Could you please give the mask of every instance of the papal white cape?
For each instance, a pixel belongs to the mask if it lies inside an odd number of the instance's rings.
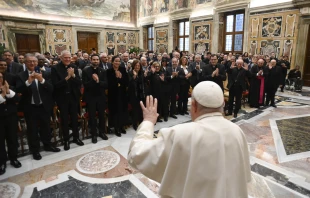
[[[159,193],[162,197],[185,198],[247,198],[247,183],[251,178],[249,158],[247,142],[241,129],[235,124],[225,119],[221,113],[210,113],[198,117],[194,122],[176,125],[170,128],[164,128],[159,131],[158,138],[153,139],[154,126],[152,122],[146,121],[142,122],[138,129],[137,133],[131,143],[128,156],[128,160],[131,166],[139,170],[145,175],[161,184]]]

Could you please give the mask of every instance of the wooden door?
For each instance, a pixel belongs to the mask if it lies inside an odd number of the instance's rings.
[[[20,54],[32,53],[39,52],[39,53],[41,52],[40,48],[39,35],[25,34],[17,34],[16,32],[15,36],[16,38],[17,52]]]
[[[96,48],[95,49],[98,54],[98,34],[96,33],[82,32],[78,32],[78,36],[77,34],[78,40],[78,49],[85,51],[89,54],[91,53],[92,49],[92,48]]]
[[[310,27],[309,27],[307,43],[306,52],[305,65],[304,63],[303,77],[304,85],[306,86],[310,86]]]

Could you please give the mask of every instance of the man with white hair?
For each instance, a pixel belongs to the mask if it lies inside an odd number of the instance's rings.
[[[54,97],[58,107],[60,111],[61,124],[64,142],[64,150],[70,150],[69,135],[69,122],[68,120],[70,116],[72,129],[73,138],[73,142],[82,147],[85,144],[79,139],[78,122],[78,107],[80,99],[80,89],[82,82],[79,75],[78,70],[75,65],[71,64],[71,53],[65,50],[61,52],[61,57],[60,55],[61,62],[53,67],[51,69],[51,75],[52,83],[54,87]]]
[[[224,118],[222,114],[224,103],[224,99],[222,90],[216,83],[209,81],[198,83],[192,92],[191,111],[192,122],[161,129],[158,133],[158,137],[153,140],[154,130],[154,125],[157,119],[157,99],[153,100],[152,96],[146,98],[146,108],[141,101],[141,105],[143,112],[144,120],[140,125],[135,136],[130,145],[128,156],[128,160],[131,166],[135,168],[148,177],[160,183],[159,195],[164,198],[206,197],[211,198],[244,198],[248,197],[247,188],[247,184],[251,179],[249,156],[247,142],[241,128],[237,125]]]
[[[191,78],[190,79],[190,83],[193,88],[199,83],[201,79],[202,69],[203,68],[206,66],[204,62],[202,62],[201,55],[197,54],[196,56],[195,54],[195,58],[194,62],[191,63],[189,67],[192,74]]]
[[[272,59],[270,63],[267,67],[268,67],[268,70],[267,81],[265,85],[266,89],[266,104],[264,105],[268,106],[270,101],[270,106],[277,107],[275,104],[275,94],[279,86],[282,87],[283,85],[282,77],[283,73],[282,72],[282,68],[279,66],[277,66],[277,61],[274,59]]]
[[[104,69],[105,71],[110,68],[112,67],[111,63],[108,62],[108,57],[106,53],[101,53],[100,56],[100,62],[99,67]]]
[[[236,62],[236,66],[232,65],[231,66],[227,71],[227,72],[229,76],[229,81],[227,86],[229,90],[229,101],[228,114],[225,115],[232,115],[234,101],[235,101],[234,118],[236,118],[239,110],[241,109],[241,104],[242,92],[246,90],[246,77],[250,78],[251,74],[248,70],[248,65],[244,64],[243,60],[238,59]],[[233,99],[237,98],[236,99],[236,100]]]

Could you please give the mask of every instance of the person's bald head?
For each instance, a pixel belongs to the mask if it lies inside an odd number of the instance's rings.
[[[178,65],[178,60],[175,56],[173,59],[172,57],[172,67],[176,68]]]
[[[271,60],[270,64],[271,62],[271,66],[274,66],[272,67],[276,66],[276,60],[272,59],[274,60]]]
[[[236,62],[238,68],[241,68],[242,67],[244,63],[242,59],[238,59]]]
[[[142,66],[147,66],[147,61],[146,57],[141,57],[140,62]]]
[[[180,57],[180,53],[176,52],[173,52],[173,57],[177,58],[178,60]]]
[[[257,63],[259,67],[262,67],[264,64],[264,60],[263,59],[259,59]]]
[[[124,53],[122,56],[124,62],[128,62],[129,58],[129,54],[128,53]]]

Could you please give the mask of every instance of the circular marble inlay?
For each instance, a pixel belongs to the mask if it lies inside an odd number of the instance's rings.
[[[20,192],[21,189],[20,189],[19,185],[18,185],[14,183],[6,182],[2,183],[0,183],[0,197],[3,198],[17,198],[19,196]]]
[[[116,153],[112,151],[109,151],[106,150],[102,151],[98,151],[89,153],[79,159],[76,165],[78,170],[83,173],[90,174],[95,174],[102,173],[108,171],[112,169],[119,164],[120,160],[120,156]]]

